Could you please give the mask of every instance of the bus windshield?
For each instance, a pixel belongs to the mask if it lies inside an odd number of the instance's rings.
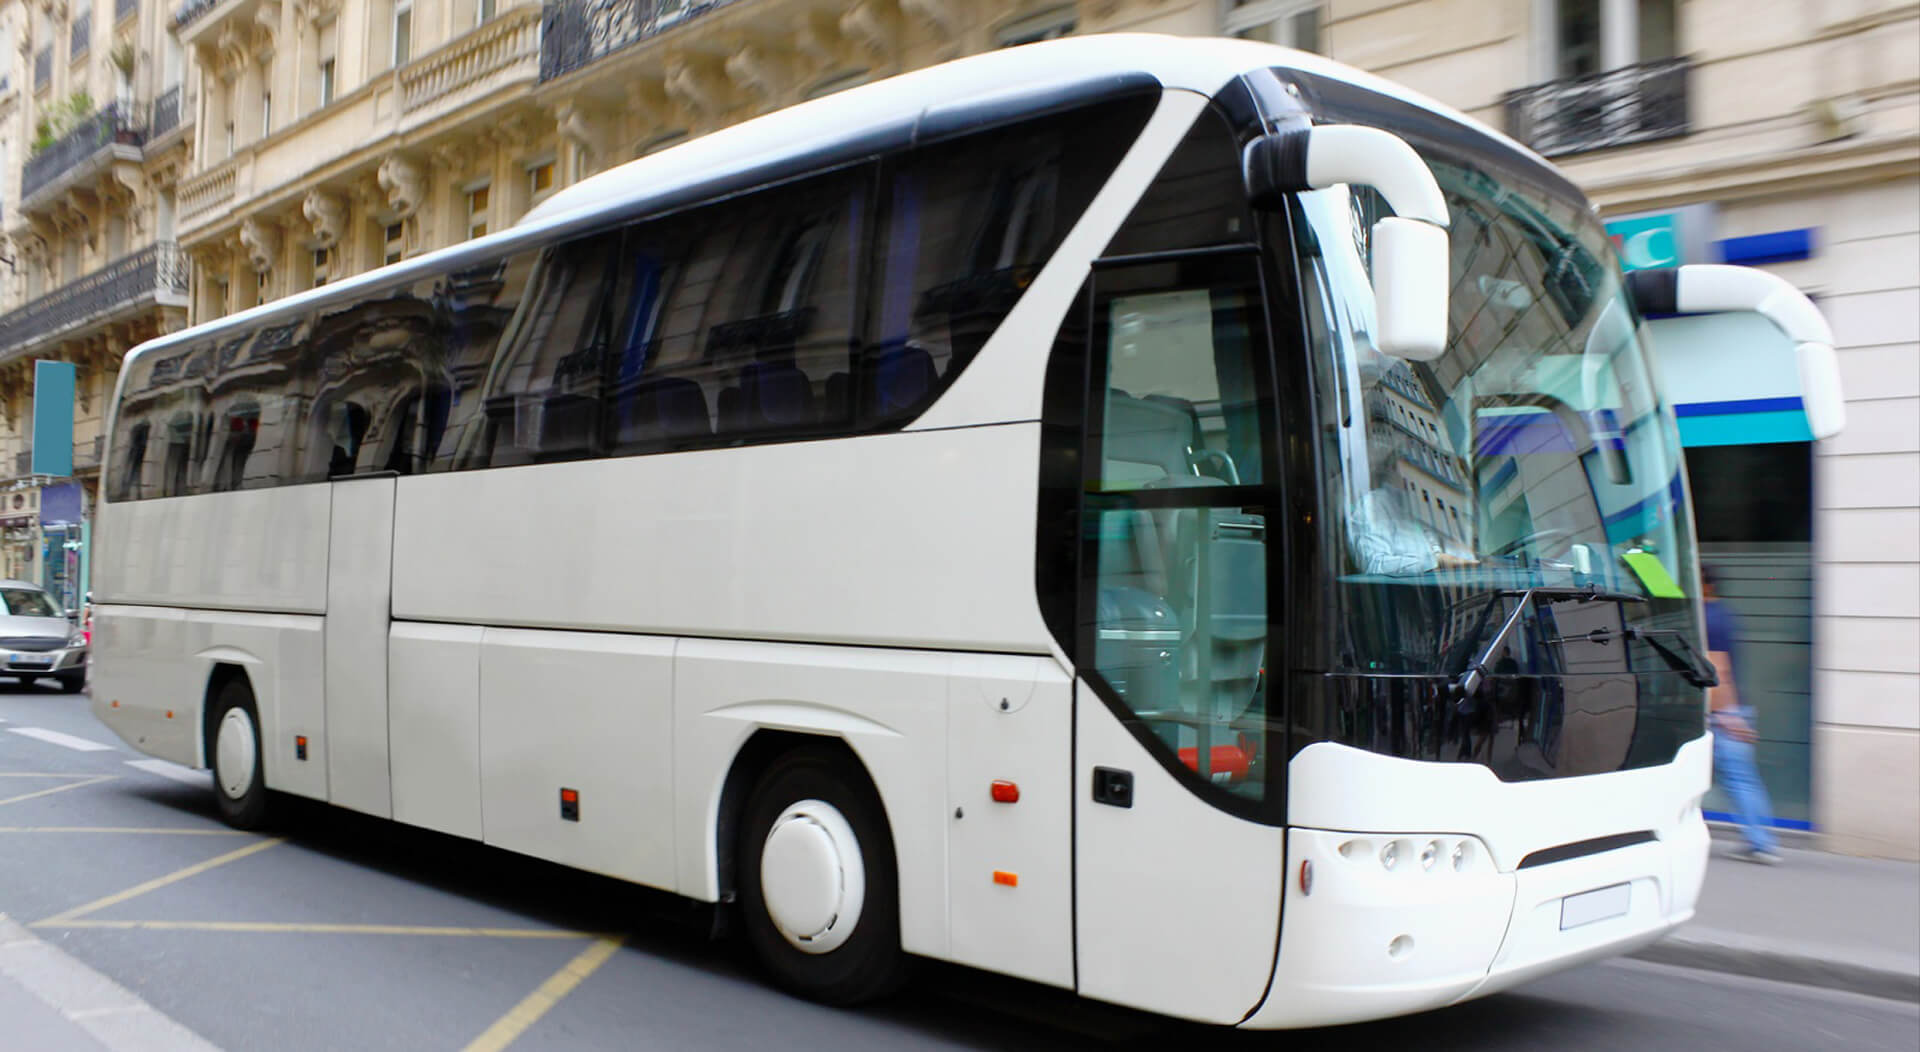
[[[1366,266],[1368,233],[1386,206],[1372,190],[1341,187],[1302,195],[1296,227],[1321,423],[1325,542],[1342,624],[1334,664],[1364,671],[1452,675],[1486,629],[1481,597],[1538,587],[1590,589],[1630,598],[1599,627],[1677,630],[1697,644],[1689,596],[1695,570],[1677,427],[1657,388],[1636,311],[1624,291],[1604,232],[1585,204],[1503,176],[1491,163],[1428,155],[1451,212],[1452,275],[1449,346],[1439,359],[1420,363],[1387,357],[1372,347],[1374,307]],[[1565,669],[1539,645],[1565,624],[1499,656],[1502,671],[1531,673]]]

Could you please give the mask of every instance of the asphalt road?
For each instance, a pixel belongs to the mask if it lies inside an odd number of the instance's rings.
[[[1078,1000],[1060,992],[947,966],[925,965],[905,994],[863,1012],[836,1011],[795,1000],[763,986],[734,944],[708,940],[703,914],[674,899],[472,844],[313,805],[290,807],[266,837],[229,831],[217,821],[204,777],[143,760],[89,715],[85,699],[0,681],[0,911],[216,1045],[229,1049],[579,1049],[1219,1047],[1385,1049],[1893,1049],[1920,1048],[1920,1009],[1908,1004],[1623,960],[1588,966],[1471,1004],[1406,1019],[1288,1036],[1203,1029]]]

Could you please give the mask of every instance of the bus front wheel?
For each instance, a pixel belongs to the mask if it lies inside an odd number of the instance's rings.
[[[268,808],[268,791],[264,783],[260,733],[253,695],[245,679],[237,676],[225,680],[215,696],[209,754],[214,780],[215,795],[223,820],[238,829],[255,829],[264,822]]]
[[[757,957],[779,985],[813,1000],[842,1005],[869,1000],[893,990],[904,978],[905,959],[900,947],[895,855],[880,803],[868,781],[835,749],[809,746],[780,756],[761,776],[748,802],[741,827],[739,893],[745,934]]]

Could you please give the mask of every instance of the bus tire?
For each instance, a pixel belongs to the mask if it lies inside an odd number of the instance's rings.
[[[737,884],[743,930],[756,956],[777,984],[796,994],[827,1004],[850,1005],[877,998],[897,988],[906,976],[906,960],[900,945],[897,873],[893,845],[881,805],[869,782],[834,748],[810,745],[781,755],[761,775],[746,805],[737,855],[740,867]]]
[[[215,795],[222,817],[229,825],[241,829],[255,829],[264,823],[268,813],[269,793],[264,783],[263,754],[256,706],[250,687],[244,676],[236,675],[226,679],[215,694],[208,753],[213,775]]]

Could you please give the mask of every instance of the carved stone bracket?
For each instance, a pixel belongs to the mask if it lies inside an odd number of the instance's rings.
[[[241,223],[238,236],[241,248],[255,273],[265,274],[273,269],[279,258],[282,242],[282,235],[279,225],[275,222],[257,217],[249,217]]]
[[[896,47],[899,17],[897,8],[888,0],[858,0],[839,18],[838,27],[843,35],[854,42],[872,58],[882,59],[890,55]]]
[[[724,114],[730,107],[728,82],[724,75],[715,69],[713,64],[699,56],[683,53],[668,58],[663,85],[667,97],[693,114],[703,118],[712,118]]]
[[[411,217],[425,199],[427,188],[427,175],[417,163],[404,155],[395,153],[382,161],[376,174],[376,180],[385,197],[388,208],[400,219]]]
[[[765,101],[776,100],[789,78],[783,64],[765,49],[751,43],[744,43],[725,61],[723,67],[728,77],[741,92]]]
[[[315,247],[329,249],[338,244],[347,223],[349,210],[347,201],[341,195],[316,187],[307,194],[302,204],[302,214],[312,228]]]
[[[580,104],[573,100],[566,100],[556,107],[554,114],[557,132],[566,141],[587,150],[594,158],[605,159],[612,156],[611,145],[615,138],[612,119],[606,114]]]

